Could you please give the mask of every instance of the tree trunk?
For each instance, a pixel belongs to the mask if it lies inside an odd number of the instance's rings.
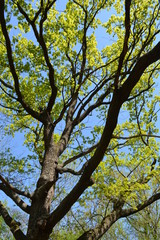
[[[39,179],[37,183],[37,187],[35,191],[35,193],[32,200],[31,209],[28,227],[27,235],[27,239],[30,240],[48,240],[49,236],[50,233],[48,229],[46,229],[46,225],[48,216],[49,216],[51,203],[54,195],[54,191],[57,173],[56,172],[56,168],[58,161],[58,153],[56,144],[53,141],[53,128],[51,124],[48,124],[48,125],[44,127],[44,133],[45,149],[44,160],[42,166],[41,174]]]

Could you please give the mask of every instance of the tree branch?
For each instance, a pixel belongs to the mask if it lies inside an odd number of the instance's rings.
[[[87,231],[80,236],[77,240],[89,240],[87,239],[91,240],[100,239],[109,228],[120,218],[120,213],[119,215],[118,211],[114,211],[105,217],[103,219],[101,223],[93,229],[91,229],[88,231]]]
[[[76,160],[79,158],[84,156],[87,155],[87,154],[92,152],[98,145],[98,143],[94,145],[88,149],[80,153],[79,154],[68,159],[60,166],[63,167]]]
[[[154,82],[153,84],[148,86],[147,88],[142,90],[137,94],[127,99],[129,100],[126,101],[130,101],[138,97],[139,96],[141,96],[141,94],[147,92],[152,86],[153,88]]]
[[[59,166],[58,165],[56,169],[60,174],[65,173],[70,173],[74,175],[81,175],[83,172],[87,164],[87,161],[78,172],[77,170],[77,172],[72,169],[68,168],[64,168]]]
[[[20,223],[14,220],[9,214],[7,210],[0,201],[0,214],[3,218],[6,224],[9,226],[10,230],[15,238],[17,240],[27,240],[26,236],[23,233],[20,229],[20,227],[19,229]]]
[[[104,76],[101,80],[100,84],[93,89],[87,96],[85,96],[77,106],[75,110],[76,111],[78,110],[77,116],[76,117],[74,121],[80,122],[79,121],[79,120],[81,113],[84,109],[87,104],[91,102],[94,96],[103,88],[106,83],[113,79],[113,76],[111,76],[106,79],[106,76]],[[103,94],[100,95],[96,102],[97,103],[98,101],[98,103],[104,99],[112,90],[113,85],[111,84],[106,90]],[[92,104],[90,107],[91,110],[92,106]],[[82,101],[86,100],[85,101],[85,102]],[[88,110],[89,109],[85,110],[88,111]],[[93,106],[93,108],[92,111],[94,108]],[[79,111],[78,109],[79,107]],[[84,117],[83,118],[84,120]]]
[[[155,62],[160,59],[160,42],[149,52],[141,57],[133,69],[130,75],[122,87],[113,93],[112,101],[109,108],[105,126],[98,146],[93,156],[89,160],[79,181],[67,196],[63,199],[58,207],[53,211],[48,220],[48,228],[52,228],[54,226],[62,219],[85,190],[89,186],[93,184],[93,179],[92,181],[91,176],[94,171],[102,160],[112,137],[115,128],[117,124],[117,121],[120,109],[122,105],[127,99],[129,96],[131,91],[137,83],[146,68],[151,64]]]
[[[24,191],[22,191],[14,187],[7,181],[1,176],[3,175],[0,175],[0,180],[5,184],[7,188],[16,193],[23,196],[31,199],[32,197],[32,195],[31,194]]]
[[[120,56],[118,68],[117,73],[115,79],[115,89],[117,89],[118,88],[119,78],[123,63],[125,56],[128,50],[128,42],[130,34],[130,10],[131,0],[125,0],[125,33],[124,40],[123,49]]]
[[[160,135],[146,134],[139,134],[137,135],[125,137],[123,136],[118,136],[112,135],[112,138],[118,139],[122,139],[126,140],[136,138],[140,138],[142,137],[140,136],[145,137],[160,138]]]
[[[18,113],[22,113],[23,111],[24,110],[14,109],[16,108],[6,106],[0,103],[0,106],[7,109],[12,110]]]
[[[1,79],[0,78],[0,82],[6,87],[12,90],[14,89],[13,86],[10,85]]]
[[[136,208],[124,209],[125,210],[121,209],[122,208],[113,211],[105,217],[103,218],[102,222],[93,229],[91,229],[79,237],[78,240],[86,240],[90,239],[91,240],[98,239],[104,235],[106,231],[108,231],[111,226],[119,219],[125,217],[127,217],[138,212],[142,210],[154,202],[160,199],[160,193],[158,193],[147,199],[143,204],[139,204]]]
[[[0,85],[1,90],[9,97],[12,99],[16,100],[17,102],[18,100],[19,99],[15,97],[10,94],[1,86]]]
[[[126,217],[136,213],[142,210],[156,201],[160,199],[160,193],[156,193],[158,194],[155,194],[151,197],[145,201],[143,202],[145,203],[140,204],[134,208],[126,209],[122,210],[121,214],[121,218],[124,217]]]
[[[29,206],[21,199],[20,199],[18,195],[6,186],[4,184],[0,183],[0,190],[1,190],[9,197],[14,201],[17,206],[18,206],[24,211],[29,214],[30,212],[30,206]]]
[[[7,55],[9,63],[11,73],[13,77],[15,85],[15,89],[18,99],[18,100],[26,111],[30,114],[35,118],[40,121],[42,121],[42,119],[38,113],[32,109],[24,102],[23,97],[20,90],[19,83],[18,75],[17,75],[12,54],[12,51],[10,39],[7,30],[6,23],[4,15],[5,3],[5,1],[3,0],[1,1],[0,2],[0,22],[2,30],[2,32],[4,36],[6,44],[7,51]]]
[[[57,0],[53,0],[45,9],[44,16],[41,18],[40,23],[40,33],[38,33],[36,26],[34,21],[31,20],[27,14],[20,5],[21,4],[17,3],[18,8],[20,12],[25,18],[27,22],[31,25],[35,36],[42,49],[45,61],[47,65],[49,72],[49,79],[51,90],[52,88],[51,94],[47,107],[47,112],[50,113],[55,102],[55,101],[57,94],[57,87],[55,86],[54,75],[54,69],[51,63],[49,58],[48,51],[46,44],[43,37],[43,23],[46,19],[48,10],[49,10],[56,1]]]
[[[129,76],[122,86],[120,90],[122,95],[125,100],[126,101],[127,101],[130,94],[130,93],[134,87],[138,82],[143,73],[147,67],[160,59],[160,42],[158,42],[156,46],[151,50],[147,53],[140,57],[135,66],[131,72]]]
[[[66,123],[65,127],[58,144],[59,146],[59,157],[65,149],[67,145],[70,138],[71,133],[73,128],[73,116],[75,108],[77,101],[78,94],[76,92],[72,98],[67,114],[66,119]]]

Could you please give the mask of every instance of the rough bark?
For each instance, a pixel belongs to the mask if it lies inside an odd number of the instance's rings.
[[[47,123],[44,129],[45,152],[41,174],[39,179],[37,183],[37,187],[32,199],[29,222],[28,227],[27,238],[30,240],[47,240],[49,236],[50,233],[46,227],[47,219],[49,215],[50,211],[51,202],[54,195],[54,188],[56,180],[56,174],[57,176],[56,170],[58,159],[58,154],[57,147],[53,141],[53,127],[51,123]]]

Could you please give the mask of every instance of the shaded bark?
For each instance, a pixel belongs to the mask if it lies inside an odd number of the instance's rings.
[[[23,233],[20,229],[20,223],[14,220],[9,214],[7,210],[0,201],[0,216],[2,216],[6,224],[9,226],[10,230],[12,233],[16,240],[27,240],[26,236]]]

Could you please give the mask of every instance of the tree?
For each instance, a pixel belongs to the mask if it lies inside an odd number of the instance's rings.
[[[159,227],[160,221],[159,206],[158,202],[153,203],[155,204],[149,206],[143,210],[144,211],[138,213],[135,215],[128,218],[128,221],[132,231],[137,238],[138,239],[155,239],[155,240],[159,239],[160,234]]]
[[[0,181],[0,190],[12,199],[16,205],[29,216],[29,220],[26,233],[22,230],[18,221],[14,219],[1,201],[0,206],[0,213],[15,238],[19,240],[47,240],[58,224],[63,225],[67,216],[72,213],[78,224],[85,223],[85,227],[80,229],[78,239],[100,239],[118,219],[126,217],[138,212],[160,199],[159,184],[159,158],[158,127],[157,122],[159,110],[158,106],[160,99],[156,89],[160,60],[160,43],[156,40],[159,33],[159,6],[157,1],[149,0],[141,2],[137,0],[116,1],[92,0],[46,1],[0,0],[0,54],[1,110],[7,117],[5,132],[14,136],[14,132],[23,132],[26,146],[33,154],[21,159],[3,151]],[[113,43],[104,47],[98,46],[96,30],[106,30],[106,36],[112,37]],[[26,172],[34,179],[32,188],[26,184],[24,189],[21,179],[19,185],[16,177],[26,176]],[[108,14],[108,18],[104,23],[101,18],[101,13]],[[14,174],[11,176],[3,171],[6,167]],[[34,185],[35,177],[39,172],[39,176]],[[59,2],[63,10],[59,9]]]

